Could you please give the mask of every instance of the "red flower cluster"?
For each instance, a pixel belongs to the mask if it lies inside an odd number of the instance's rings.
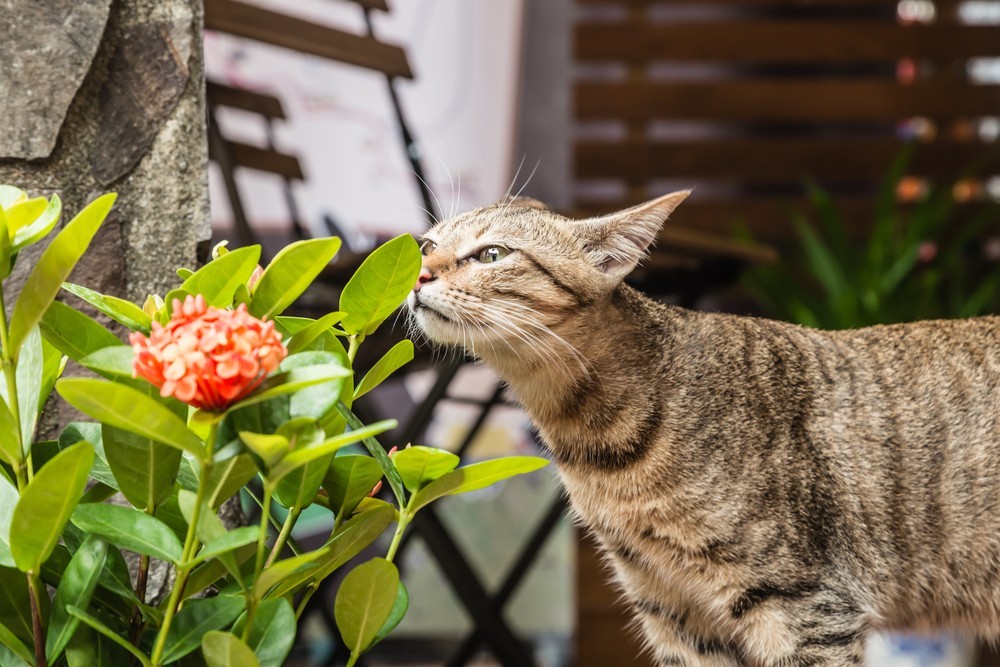
[[[172,396],[197,408],[212,411],[222,411],[254,390],[287,354],[279,332],[275,331],[273,322],[264,322],[247,313],[245,305],[241,304],[235,311],[206,306],[203,296],[187,297],[183,303],[175,298],[171,320],[165,327],[154,321],[149,338],[136,331],[128,338],[134,349],[133,377],[142,377],[160,388],[161,397]]]

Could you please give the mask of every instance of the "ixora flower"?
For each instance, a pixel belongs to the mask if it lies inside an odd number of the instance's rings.
[[[134,331],[128,338],[134,349],[133,376],[144,378],[159,388],[161,396],[172,396],[197,408],[212,411],[222,411],[254,390],[288,353],[272,323],[260,320],[249,314],[242,303],[235,311],[207,306],[203,297],[199,295],[174,300],[171,320],[164,326],[154,321],[150,337]]]

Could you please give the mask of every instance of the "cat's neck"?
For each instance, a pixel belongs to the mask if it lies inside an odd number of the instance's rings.
[[[631,288],[623,285],[606,302],[589,308],[553,331],[560,339],[548,339],[546,343],[512,353],[490,350],[480,356],[509,386],[533,419],[539,425],[564,418],[576,411],[610,409],[614,395],[636,391],[647,383],[660,381],[656,374],[664,353],[664,340],[669,337],[669,316],[666,310]]]

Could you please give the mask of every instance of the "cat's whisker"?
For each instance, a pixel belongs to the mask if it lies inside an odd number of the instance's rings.
[[[439,199],[432,186],[414,170],[410,169],[411,173],[425,186],[435,202],[438,211],[443,211],[443,208]],[[440,221],[438,216],[424,209],[433,220]]]
[[[532,179],[540,165],[541,160],[542,159],[537,160],[535,165],[522,186],[514,195],[511,199],[511,201],[517,199],[525,189]]]
[[[525,324],[554,339],[565,347],[576,360],[584,374],[589,378],[590,372],[586,359],[575,347],[553,331],[539,320],[541,313],[534,309],[524,304],[505,299],[496,299],[496,301],[503,303],[506,307],[517,308],[535,315],[537,317],[530,320],[525,320]]]
[[[530,317],[521,312],[516,320],[510,312],[489,303],[479,303],[478,306],[493,316],[493,322],[507,331],[515,335],[530,347],[544,346],[543,352],[548,352],[547,358],[548,362],[559,361],[568,377],[572,375],[568,363],[553,345],[553,341],[562,345],[579,365],[580,369],[585,376],[589,377],[590,373],[586,360],[579,351],[535,317]],[[518,307],[540,316],[535,310],[511,301],[499,299],[504,305]],[[530,332],[538,332],[533,337]]]
[[[512,192],[525,161],[526,157],[526,154],[522,154],[522,156],[518,166],[512,178],[509,186],[504,196],[501,200],[506,202],[509,201],[511,192]]]

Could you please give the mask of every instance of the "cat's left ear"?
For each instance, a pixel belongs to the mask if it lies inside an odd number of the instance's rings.
[[[675,208],[689,196],[690,189],[672,193],[625,210],[600,217],[578,221],[576,228],[577,233],[583,240],[587,259],[610,277],[620,280],[633,270],[644,257],[655,240],[661,227]]]

